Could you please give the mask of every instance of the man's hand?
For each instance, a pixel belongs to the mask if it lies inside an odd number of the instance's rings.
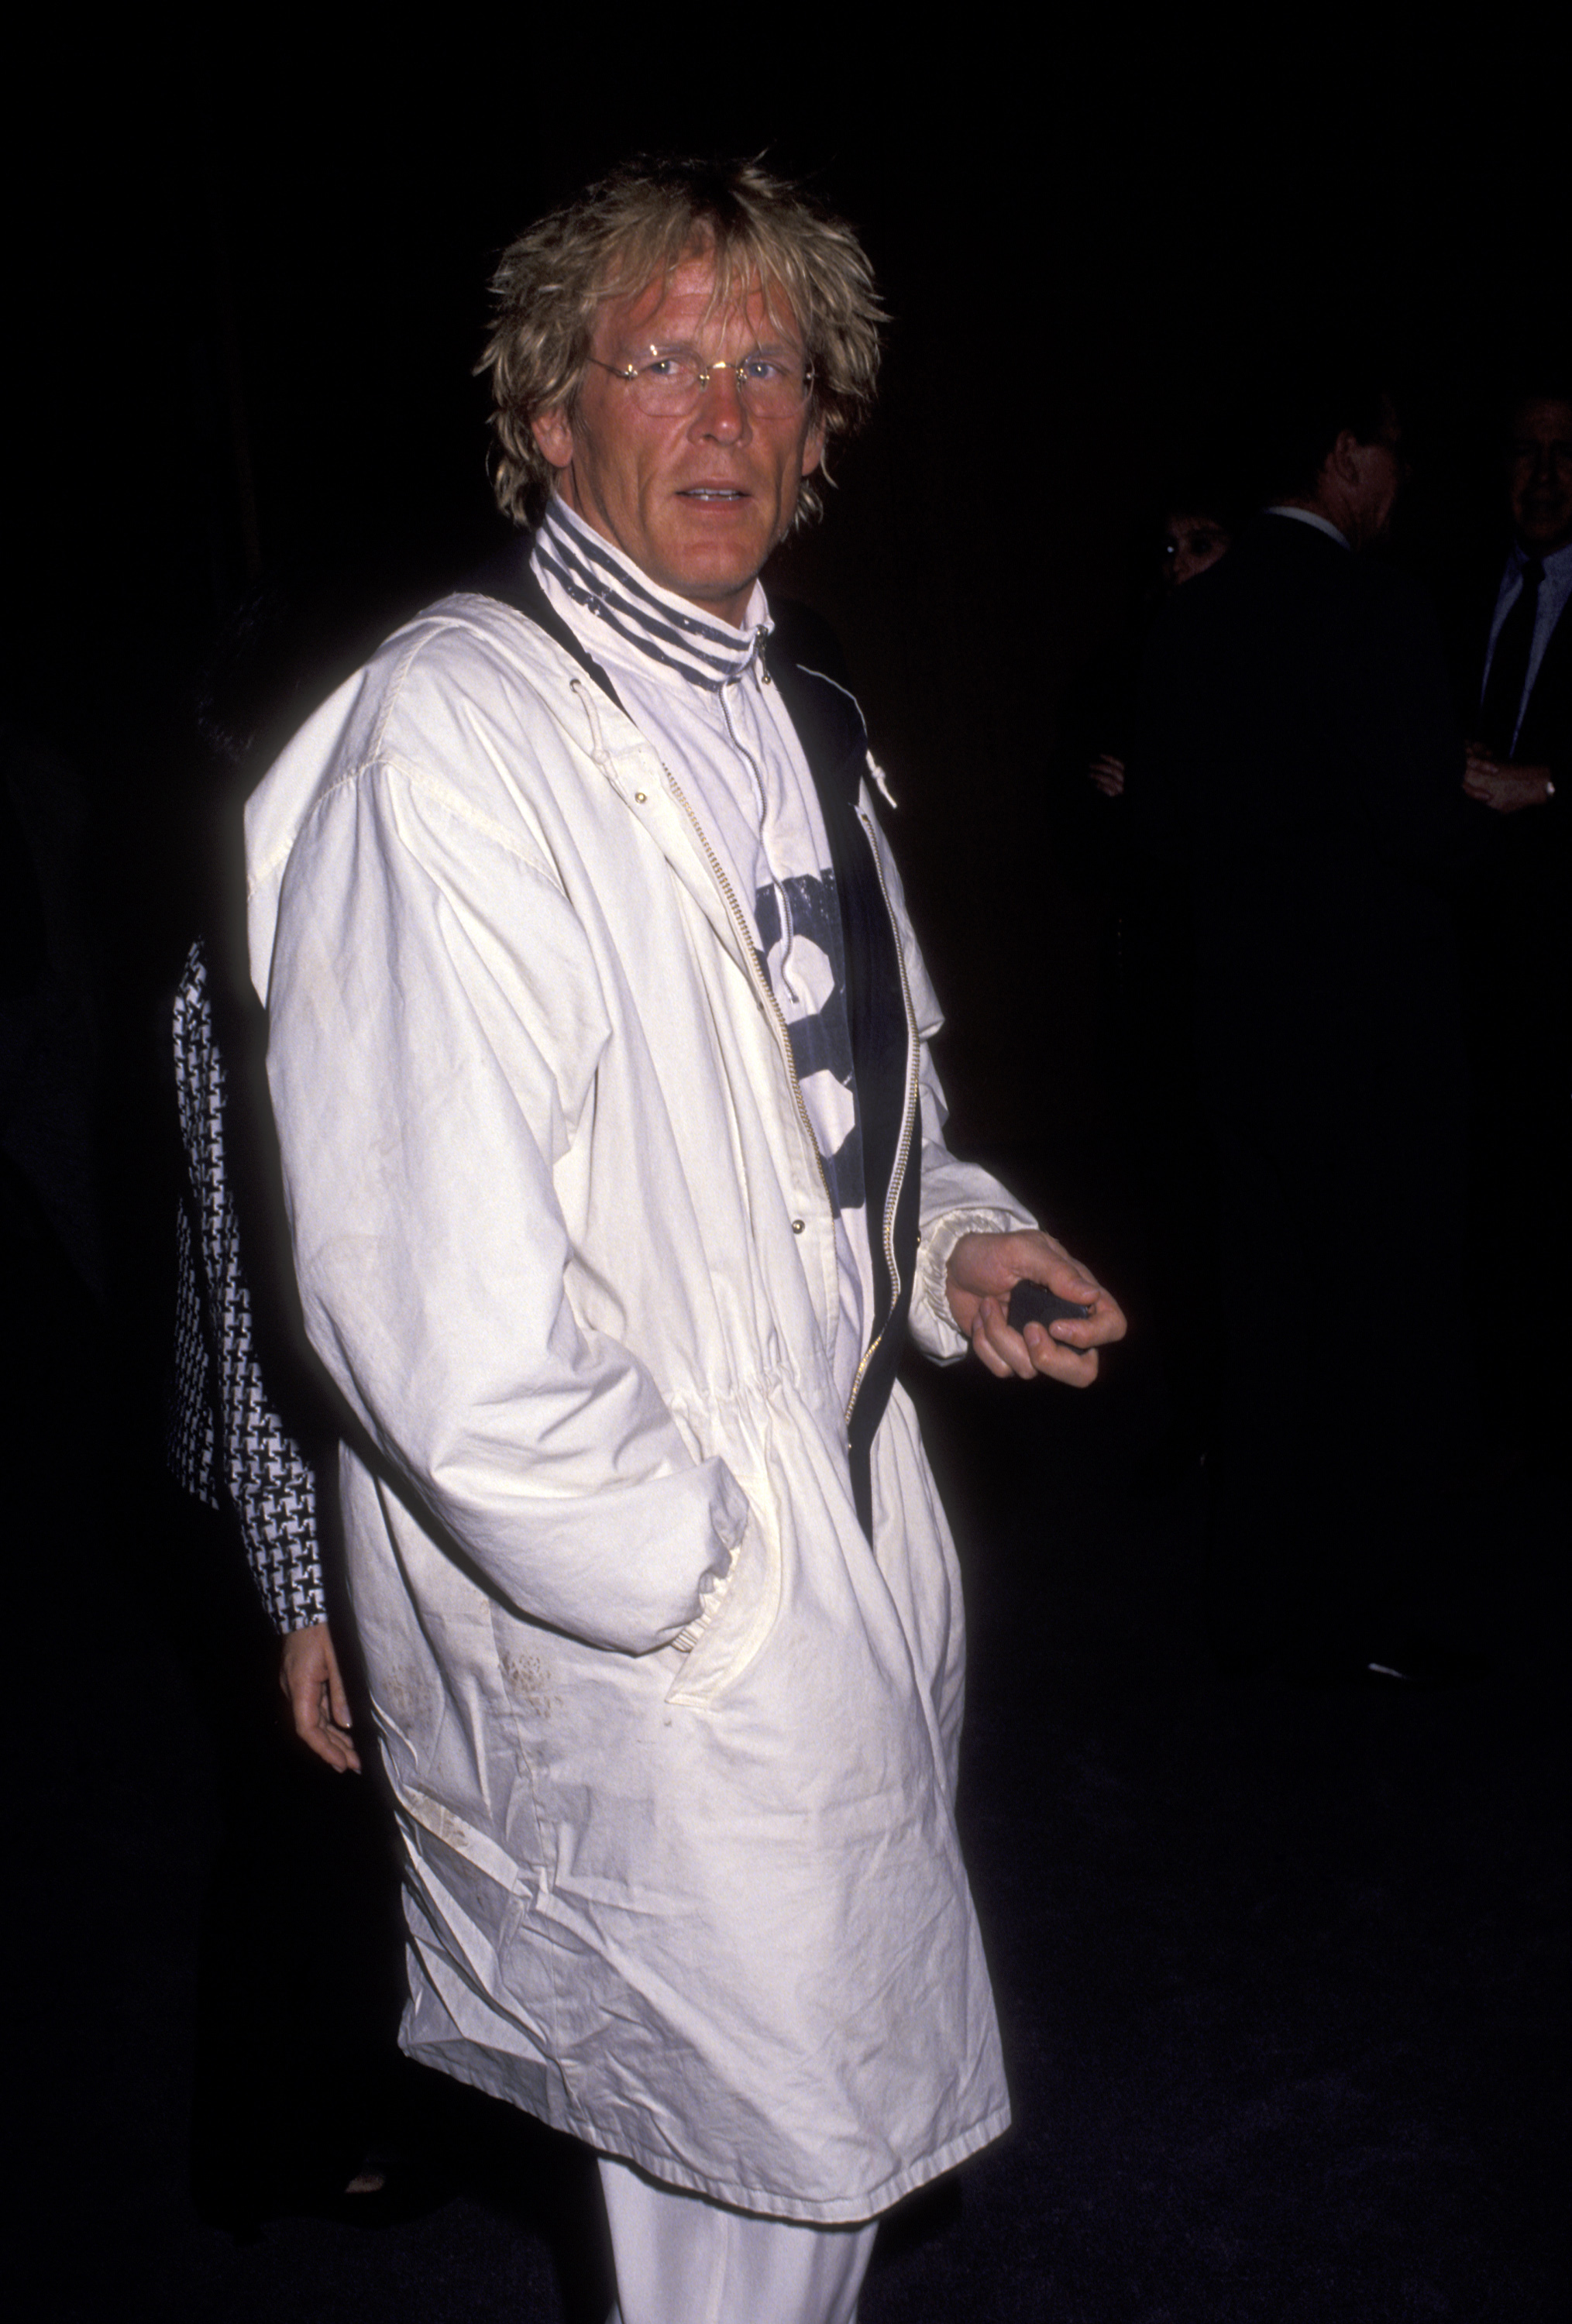
[[[282,1646],[279,1683],[290,1704],[295,1733],[303,1743],[336,1772],[361,1771],[361,1763],[350,1734],[350,1709],[327,1624],[319,1623],[286,1634]]]
[[[1115,798],[1123,796],[1125,787],[1125,767],[1123,761],[1105,753],[1091,761],[1087,769],[1088,778],[1105,797]]]
[[[946,1296],[957,1324],[967,1335],[979,1360],[998,1378],[1031,1378],[1040,1373],[1077,1387],[1089,1386],[1097,1373],[1096,1347],[1118,1341],[1126,1333],[1126,1320],[1117,1304],[1050,1236],[1040,1231],[966,1234],[958,1240],[948,1259]],[[1024,1335],[1011,1329],[1006,1319],[1011,1289],[1022,1278],[1041,1283],[1065,1300],[1092,1307],[1088,1317],[1027,1324]]]
[[[1549,765],[1519,764],[1500,760],[1480,745],[1469,744],[1463,787],[1467,795],[1501,813],[1513,813],[1527,807],[1544,806],[1554,794],[1554,787]]]

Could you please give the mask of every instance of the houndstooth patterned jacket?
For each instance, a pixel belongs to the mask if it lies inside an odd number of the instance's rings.
[[[206,960],[199,942],[187,959],[173,1005],[173,1039],[177,1093],[188,1173],[177,1221],[178,1277],[174,1356],[167,1445],[168,1463],[179,1484],[215,1509],[232,1503],[256,1582],[273,1624],[282,1633],[326,1619],[319,1546],[315,1480],[309,1462],[285,1429],[266,1390],[255,1348],[252,1298],[242,1268],[238,1222],[226,1166],[226,1072],[215,1038]]]

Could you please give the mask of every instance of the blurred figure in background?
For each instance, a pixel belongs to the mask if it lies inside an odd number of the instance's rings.
[[[1135,826],[1186,878],[1195,951],[1197,1046],[1215,1149],[1228,1315],[1239,1319],[1227,1347],[1213,1508],[1213,1633],[1224,1665],[1243,1671],[1275,1663],[1312,1680],[1403,1687],[1474,1675],[1474,1665],[1436,1642],[1423,1577],[1438,1558],[1467,1421],[1447,1267],[1464,1186],[1461,1033],[1447,879],[1464,839],[1461,741],[1452,722],[1439,637],[1417,591],[1364,552],[1383,539],[1405,471],[1398,417],[1378,380],[1320,375],[1301,364],[1276,403],[1273,500],[1215,570],[1174,594],[1152,639],[1124,807]]]
[[[1194,479],[1165,510],[1157,562],[1149,575],[1139,617],[1120,641],[1116,668],[1102,712],[1109,730],[1087,768],[1094,786],[1110,799],[1123,796],[1126,770],[1123,755],[1141,659],[1151,625],[1170,589],[1182,586],[1216,564],[1230,548],[1243,519],[1231,489]]]
[[[1558,835],[1564,831],[1566,807],[1556,806],[1572,749],[1572,624],[1566,613],[1572,595],[1572,393],[1532,392],[1515,399],[1509,416],[1505,478],[1513,533],[1497,580],[1488,626],[1470,672],[1477,687],[1469,714],[1466,788],[1469,795],[1506,816],[1531,808],[1553,810],[1547,819]]]
[[[1483,874],[1469,891],[1463,918],[1465,986],[1473,1089],[1470,1232],[1475,1279],[1511,1287],[1514,1322],[1509,1347],[1495,1343],[1480,1369],[1487,1414],[1496,1443],[1512,1457],[1566,1471],[1569,1392],[1567,1322],[1572,1286],[1567,1212],[1572,1183],[1572,861],[1569,857],[1567,791],[1572,762],[1572,392],[1545,384],[1513,397],[1507,410],[1503,497],[1512,530],[1503,558],[1482,571],[1455,624],[1454,675],[1468,744],[1464,788],[1481,808]]]

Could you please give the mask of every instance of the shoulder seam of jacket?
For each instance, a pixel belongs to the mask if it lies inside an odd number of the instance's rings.
[[[465,798],[439,778],[385,749],[366,756],[324,790],[295,829],[291,843],[281,860],[286,862],[298,843],[328,805],[346,791],[371,779],[396,777],[505,853],[560,894],[561,883],[543,855],[523,845],[492,818],[477,813]]]

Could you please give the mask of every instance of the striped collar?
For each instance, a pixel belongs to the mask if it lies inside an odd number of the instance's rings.
[[[558,497],[552,497],[537,531],[531,559],[549,596],[556,589],[606,626],[610,633],[659,665],[712,692],[742,677],[757,659],[771,626],[762,591],[756,584],[747,610],[753,621],[740,629],[711,618],[648,579],[628,557],[590,528]]]

